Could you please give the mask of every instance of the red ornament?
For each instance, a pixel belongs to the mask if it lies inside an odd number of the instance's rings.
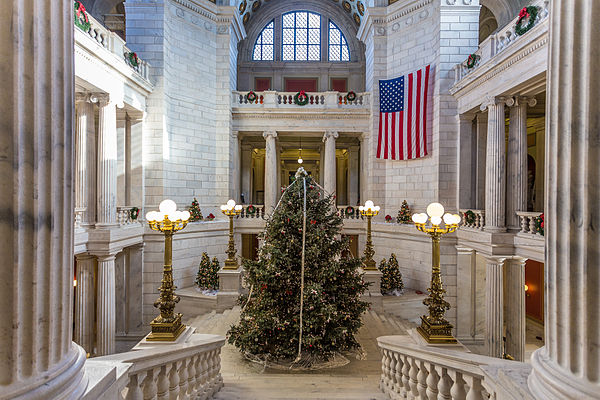
[[[311,220],[310,223],[314,225],[315,223],[316,225],[316,221],[315,220]]]

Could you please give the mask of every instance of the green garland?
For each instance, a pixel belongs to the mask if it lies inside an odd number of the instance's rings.
[[[298,106],[303,106],[307,104],[308,104],[309,100],[308,96],[303,90],[295,94],[294,99],[295,104],[300,105]]]
[[[85,32],[88,32],[91,27],[91,24],[87,15],[86,9],[83,4],[79,1],[74,1],[74,24]]]
[[[535,24],[538,11],[538,6],[527,6],[522,9],[519,14],[519,18],[515,27],[515,33],[520,36],[524,34],[530,30]],[[529,18],[527,25],[523,28],[523,23],[526,18]]]

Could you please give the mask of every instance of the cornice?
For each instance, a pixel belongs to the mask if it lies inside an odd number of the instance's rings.
[[[207,0],[171,0],[172,2],[180,5],[192,11],[213,21],[217,22],[218,7],[213,3]]]
[[[386,23],[388,23],[403,17],[409,14],[417,11],[427,6],[433,2],[433,0],[413,0],[410,2],[408,2],[394,10],[393,9],[395,5],[400,4],[400,2],[396,2],[391,6],[387,7],[393,10],[389,13],[385,20]]]
[[[356,36],[363,42],[365,42],[369,33],[374,25],[386,25],[410,14],[412,14],[428,6],[433,3],[433,0],[411,0],[403,2],[399,1],[387,7],[380,7],[368,8],[360,28]],[[379,27],[383,29],[378,32],[374,34],[385,35],[385,27]],[[424,18],[428,16],[427,14]]]

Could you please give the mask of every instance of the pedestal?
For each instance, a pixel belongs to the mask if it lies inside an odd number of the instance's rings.
[[[383,299],[380,288],[382,273],[377,270],[363,270],[364,274],[363,279],[365,282],[370,283],[370,285],[362,296],[362,300],[369,302],[371,304],[371,308],[375,311],[382,312],[383,310]]]
[[[194,327],[182,325],[184,327],[181,333],[175,340],[167,341],[157,341],[147,340],[151,333],[148,334],[148,335],[132,348],[132,350],[141,350],[163,346],[167,345],[178,344],[184,343],[188,341],[191,336],[195,332],[196,328]]]
[[[219,290],[217,294],[217,306],[222,307],[229,308],[233,307],[236,303],[241,291],[241,286],[242,268],[240,267],[234,270],[230,269],[221,269],[219,272]]]
[[[461,351],[469,353],[471,351],[465,346],[457,340],[454,340],[454,342],[442,343],[428,343],[422,335],[415,329],[410,329],[406,331],[410,337],[417,342],[418,345],[423,346],[435,347],[439,348],[443,348],[456,351]]]

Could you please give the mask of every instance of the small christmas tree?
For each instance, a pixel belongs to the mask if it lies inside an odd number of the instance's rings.
[[[190,207],[189,206],[190,217],[189,221],[192,222],[196,221],[203,220],[203,216],[200,209],[198,201],[195,197],[194,199]]]
[[[341,257],[342,252],[349,250],[349,241],[340,237],[343,222],[334,206],[335,201],[332,195],[324,196],[311,178],[301,167],[296,174],[296,178],[283,194],[279,205],[268,221],[265,231],[260,235],[265,244],[259,249],[258,260],[243,260],[247,284],[251,288],[249,294],[240,296],[240,303],[243,307],[239,323],[228,332],[229,341],[248,356],[258,360],[304,366],[311,366],[329,360],[340,352],[361,349],[355,336],[362,324],[361,315],[368,308],[368,304],[359,298],[367,286],[359,271],[360,259]],[[304,285],[302,290],[302,261],[304,257]],[[302,320],[300,311],[301,293],[303,293]],[[304,220],[304,199],[306,197],[306,219]],[[305,248],[303,257],[303,228]]]
[[[402,276],[399,270],[399,265],[395,254],[393,252],[387,262],[384,258],[380,263],[379,269],[382,273],[381,282],[380,288],[382,293],[387,294],[394,294],[401,291],[404,287],[403,283]]]
[[[205,290],[217,290],[219,281],[218,280],[218,271],[219,268],[217,259],[216,263],[216,270],[215,267],[215,262],[216,258],[211,262],[208,255],[205,251],[202,255],[196,280],[196,283],[200,289]]]
[[[406,200],[404,200],[398,213],[397,218],[397,223],[402,223],[404,224],[411,223],[411,219],[410,210],[409,206]]]

